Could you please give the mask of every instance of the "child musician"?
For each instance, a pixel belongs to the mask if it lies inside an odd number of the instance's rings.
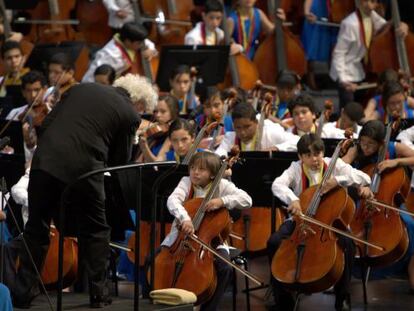
[[[361,0],[358,9],[343,20],[341,24],[338,40],[332,55],[332,60],[330,72],[330,77],[337,82],[340,101],[340,106],[344,107],[347,102],[354,101],[354,94],[357,89],[357,84],[365,79],[364,64],[368,64],[368,50],[373,36],[386,24],[386,20],[374,11],[378,4],[378,0]],[[403,37],[407,36],[408,30],[408,25],[402,22],[396,32]]]
[[[304,207],[300,206],[299,196],[306,188],[320,183],[326,168],[329,164],[331,159],[324,156],[324,142],[314,134],[306,134],[301,137],[297,145],[298,154],[300,161],[292,162],[289,168],[284,171],[282,175],[275,179],[272,185],[272,193],[288,206],[286,211],[294,215],[299,215]],[[371,190],[367,187],[370,183],[370,177],[364,173],[354,168],[338,159],[334,170],[331,177],[322,188],[322,192],[326,193],[338,186],[348,187],[353,186],[359,187],[359,194],[363,197],[367,198],[372,196]],[[345,301],[349,302],[349,286],[351,275],[352,264],[354,255],[354,245],[350,239],[338,236],[339,242],[345,254],[345,266],[343,274],[341,278],[335,286],[336,301],[335,306],[336,310],[341,310]],[[295,220],[289,217],[280,227],[278,231],[272,234],[267,243],[267,248],[270,261],[271,262],[283,239],[289,238],[295,228]],[[275,279],[271,275],[271,282],[277,310],[293,310],[294,302],[292,295]]]
[[[188,121],[184,119],[179,118],[172,123],[169,128],[168,137],[170,141],[172,149],[165,153],[165,160],[170,161],[182,162],[182,161],[186,156],[195,140],[195,126]],[[202,151],[199,148],[198,151]]]
[[[364,110],[361,104],[354,102],[348,102],[341,110],[340,116],[337,121],[324,123],[324,130],[326,127],[326,132],[331,132],[331,128],[339,129],[344,131],[351,128],[356,138],[361,130],[361,126],[359,125],[364,117]]]
[[[170,232],[162,243],[162,247],[171,247],[177,238],[180,230],[187,234],[191,234],[195,233],[192,221],[184,207],[185,201],[194,198],[205,197],[208,192],[211,185],[221,166],[220,158],[216,154],[208,152],[199,152],[192,157],[189,164],[189,177],[183,177],[173,192],[169,197],[167,203],[168,210],[175,218]],[[251,207],[252,203],[251,197],[244,191],[238,188],[231,182],[225,179],[221,179],[216,197],[207,203],[207,211],[212,211],[221,208],[226,208],[230,210],[234,208],[242,209]],[[211,299],[201,306],[201,310],[216,310],[221,299],[230,280],[232,272],[232,268],[222,261],[216,258],[214,263],[217,277],[217,287]],[[217,251],[226,258],[230,258],[227,245],[222,243],[218,242]]]
[[[263,126],[263,131],[260,144],[260,150],[255,150],[258,133],[258,122],[255,111],[252,105],[244,103],[239,103],[233,108],[232,115],[234,132],[227,132],[224,137],[223,141],[215,152],[220,155],[226,155],[234,145],[239,145],[241,151],[265,151],[269,150],[292,151],[296,151],[296,142],[298,141],[299,137],[290,133],[285,132],[281,126],[268,120],[265,120]]]

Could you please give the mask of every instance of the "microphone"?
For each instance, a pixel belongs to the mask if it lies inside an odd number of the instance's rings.
[[[6,136],[0,139],[0,150],[2,150],[10,141],[10,137]]]

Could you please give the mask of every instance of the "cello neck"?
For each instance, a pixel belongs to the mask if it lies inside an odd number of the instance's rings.
[[[233,86],[238,87],[240,86],[240,79],[239,72],[238,70],[236,61],[234,56],[233,55],[229,55],[229,66],[231,74]],[[225,11],[224,2],[223,0],[220,0],[223,6],[223,15],[222,24],[221,26],[224,32],[224,36],[225,44],[230,46],[231,44],[231,35],[228,28],[227,23],[227,16]]]
[[[49,10],[51,17],[58,16],[59,14],[59,5],[58,0],[48,0],[49,8]]]
[[[386,128],[386,134],[383,147],[381,148],[378,154],[377,164],[378,164],[385,160],[386,158],[387,153],[388,145],[390,141],[392,130],[392,126],[393,122],[389,122]],[[381,176],[378,170],[377,165],[373,173],[372,180],[370,188],[374,194],[378,193],[379,188],[381,180]]]
[[[276,46],[275,48],[277,65],[279,71],[288,69],[286,58],[285,50],[284,33],[282,27],[282,23],[276,15],[274,20],[275,26],[275,40]],[[281,4],[281,0],[273,0],[273,5],[274,11],[279,8]]]
[[[395,33],[395,37],[396,43],[395,41],[397,51],[399,66],[404,72],[410,76],[411,76],[410,64],[408,59],[405,41],[405,39]],[[392,19],[394,28],[394,32],[400,26],[401,20],[397,0],[393,0],[391,1],[392,13]]]

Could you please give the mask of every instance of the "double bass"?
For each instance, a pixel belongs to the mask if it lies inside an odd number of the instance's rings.
[[[369,51],[369,67],[371,72],[378,74],[390,68],[391,68],[397,71],[401,70],[410,77],[414,69],[414,34],[410,30],[405,38],[403,38],[396,34],[395,30],[399,27],[401,21],[397,0],[391,0],[392,18],[392,22],[384,27],[383,31],[374,36],[371,43]]]
[[[155,276],[153,289],[176,288],[185,289],[194,293],[197,297],[197,305],[209,300],[215,290],[217,281],[216,274],[214,267],[214,259],[213,255],[191,239],[185,234],[181,232],[171,247],[163,247],[155,259]],[[195,232],[199,239],[209,246],[214,238],[221,236],[222,238],[228,235],[230,221],[230,217],[227,209],[223,208],[206,213],[206,205],[214,196],[217,191],[228,165],[235,161],[238,156],[230,158],[222,164],[218,173],[214,179],[208,192],[205,198],[197,198],[188,200],[184,203],[184,207],[192,220]]]
[[[298,75],[303,76],[307,70],[307,64],[304,50],[298,38],[293,35],[287,28],[283,27],[281,21],[276,18],[274,35],[269,35],[259,46],[254,57],[253,61],[256,65],[259,72],[260,79],[266,84],[275,85],[278,72],[287,69],[295,71]],[[273,0],[273,7],[280,8],[280,4],[281,0]]]
[[[337,160],[344,148],[349,147],[349,141],[345,140],[338,144],[320,184],[309,188],[302,192],[299,198],[303,213],[306,217],[297,219],[295,228],[291,236],[283,241],[272,259],[271,270],[273,276],[284,285],[304,293],[318,292],[329,288],[341,278],[343,272],[345,260],[343,251],[338,243],[338,238],[330,231],[303,220],[305,219],[314,220],[332,227],[346,230],[353,217],[355,206],[353,200],[349,197],[345,188],[338,187],[323,195],[321,191],[322,187],[331,177]]]
[[[405,253],[408,247],[408,238],[407,231],[402,221],[398,212],[368,203],[362,202],[350,225],[352,231],[356,236],[363,237],[365,240],[377,243],[386,248],[385,252],[370,248],[364,248],[360,247],[360,257],[370,266],[385,266],[394,262],[401,258]],[[396,206],[398,197],[406,198],[410,189],[410,181],[402,167],[393,168],[385,171],[380,174],[376,165],[386,159],[388,145],[392,132],[393,122],[390,122],[387,126],[385,142],[379,153],[377,163],[368,165],[361,170],[371,176],[371,189],[374,194],[376,200],[391,206]]]

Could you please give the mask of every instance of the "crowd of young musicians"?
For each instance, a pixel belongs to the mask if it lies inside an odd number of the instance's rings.
[[[197,198],[209,198],[200,206],[206,214],[222,209],[243,209],[252,207],[252,197],[239,186],[231,182],[231,170],[224,170],[220,157],[232,157],[235,145],[242,151],[297,152],[300,161],[294,161],[273,183],[270,191],[286,205],[284,222],[267,239],[271,286],[275,297],[274,310],[293,310],[295,303],[291,288],[279,278],[274,267],[284,255],[285,243],[303,224],[301,217],[306,210],[301,197],[310,187],[320,185],[319,198],[323,201],[324,197],[340,188],[356,188],[353,198],[357,206],[376,197],[371,177],[362,170],[373,163],[379,175],[397,167],[410,168],[414,163],[414,126],[398,132],[397,142],[390,141],[388,131],[398,119],[414,119],[414,100],[411,96],[411,77],[391,69],[379,74],[376,93],[367,101],[358,90],[358,84],[365,80],[368,50],[373,38],[388,22],[375,11],[378,0],[360,0],[355,10],[341,22],[340,30],[315,23],[329,14],[329,1],[305,0],[303,9],[306,20],[303,26],[302,39],[309,66],[308,85],[315,88],[314,62],[330,62],[330,78],[337,84],[340,105],[338,110],[327,103],[323,109],[318,109],[315,99],[303,89],[300,76],[290,70],[281,70],[277,75],[274,89],[268,92],[258,81],[256,90],[245,90],[235,86],[224,89],[208,88],[207,95],[198,96],[193,93],[192,67],[182,64],[173,69],[169,76],[170,92],[162,93],[144,77],[137,76],[139,64],[157,57],[161,48],[149,39],[148,30],[142,25],[135,22],[135,13],[131,1],[103,0],[114,35],[93,57],[79,84],[75,78],[75,61],[66,53],[57,53],[48,59],[47,74],[26,67],[21,34],[15,32],[3,43],[1,53],[5,72],[0,83],[0,97],[13,97],[14,107],[3,105],[1,115],[5,120],[21,121],[27,173],[11,189],[12,200],[21,205],[23,225],[30,224],[24,234],[34,249],[38,241],[44,253],[48,238],[40,234],[45,232],[45,219],[50,219],[58,207],[48,203],[49,215],[41,215],[39,204],[45,200],[41,185],[52,185],[58,194],[84,168],[98,168],[90,163],[75,173],[61,169],[51,156],[62,155],[62,150],[69,151],[68,145],[57,143],[49,145],[53,153],[45,152],[45,137],[61,137],[66,130],[57,126],[56,121],[75,128],[80,125],[64,119],[80,115],[68,108],[68,103],[93,101],[94,95],[86,96],[81,88],[91,82],[125,89],[133,103],[133,116],[123,118],[132,124],[143,114],[152,115],[152,120],[142,119],[138,128],[134,129],[133,148],[129,160],[125,158],[126,146],[108,144],[122,133],[107,133],[107,153],[102,161],[108,166],[108,159],[117,159],[112,163],[171,161],[188,164],[189,176],[182,179],[168,199],[167,208],[175,218],[172,228],[159,249],[175,248],[177,241],[189,242],[181,233],[190,236],[200,230],[185,208],[186,201]],[[231,37],[230,56],[243,54],[252,60],[263,36],[273,34],[276,22],[255,6],[256,0],[239,0],[228,6],[217,0],[206,0],[199,20],[184,37],[182,45],[218,45],[223,43],[225,33],[222,28],[223,12],[228,11],[226,25]],[[355,255],[364,256],[356,250],[353,239],[337,233],[338,244],[343,254],[343,266],[334,285],[336,311],[350,308],[350,282]],[[92,225],[106,230],[88,232],[89,219],[83,221],[81,243],[93,239],[101,239],[93,248],[101,258],[99,268],[106,267],[105,259],[108,254],[106,221],[101,209],[103,203],[100,180],[88,185],[99,198],[88,212],[100,214]],[[85,274],[91,278],[91,307],[101,307],[110,303],[104,290],[106,273],[91,266],[92,254],[83,247]],[[231,277],[231,270],[222,259],[214,259],[217,286],[206,299],[200,299],[203,311],[217,309]],[[401,261],[408,274],[410,289],[414,293],[414,219],[409,215],[401,214],[403,231],[408,233],[408,244],[402,255],[387,264]],[[30,284],[13,292],[15,285],[9,285],[15,306],[29,306],[36,294],[34,273],[26,271]],[[346,140],[349,132],[356,144],[339,157],[325,157],[324,139]],[[229,258],[229,244],[221,235],[214,238],[213,245],[224,258]],[[91,112],[86,104],[83,117],[107,113],[111,104],[105,104],[100,112],[97,104]],[[407,37],[409,26],[402,21],[395,30],[396,36]],[[120,100],[116,95],[99,86],[89,88],[93,92],[102,92],[96,99],[107,95]],[[90,133],[78,128],[81,145],[86,148]],[[403,200],[391,203],[401,209],[410,210],[410,205]],[[285,10],[277,8],[275,14],[282,22],[287,19]],[[40,270],[45,254],[35,254],[35,262]],[[0,152],[13,155],[14,149],[7,145]],[[0,283],[0,297],[10,295]],[[60,135],[51,134],[52,124],[61,131]],[[342,229],[352,234],[352,228],[347,222]],[[90,149],[84,153],[94,158],[92,141]],[[31,172],[34,153],[36,170]],[[7,216],[0,211],[0,222]],[[5,308],[12,308],[5,297]],[[124,152],[118,156],[110,153],[115,151]],[[30,264],[26,257],[20,264]],[[63,116],[61,111],[68,111],[69,115]],[[82,194],[93,201],[90,194]],[[57,206],[59,196],[53,200]],[[411,194],[404,192],[404,199]],[[38,145],[44,148],[36,152]],[[66,107],[58,108],[63,102]]]

